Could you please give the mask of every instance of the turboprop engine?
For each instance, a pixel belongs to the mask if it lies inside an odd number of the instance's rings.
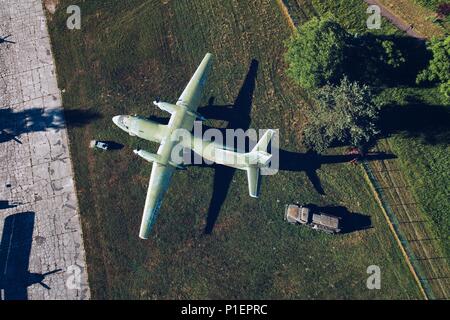
[[[159,155],[152,153],[149,152],[145,150],[140,149],[136,149],[132,151],[145,160],[152,163],[158,163],[162,165],[166,165],[168,164],[178,169],[185,169],[183,165],[181,164],[174,163],[174,162],[169,160],[168,163],[164,163],[161,159]]]

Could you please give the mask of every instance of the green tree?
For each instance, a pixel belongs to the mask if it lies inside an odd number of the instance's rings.
[[[439,39],[432,39],[428,45],[428,49],[432,52],[433,56],[428,68],[424,70],[418,75],[417,80],[417,84],[426,81],[436,81],[440,83],[440,92],[448,99],[450,99],[450,36]]]
[[[315,104],[314,108],[307,112],[308,122],[305,127],[304,132],[304,141],[311,148],[318,152],[322,152],[334,143],[348,143],[354,146],[362,147],[378,134],[377,123],[380,107],[377,103],[374,102],[374,97],[368,86],[359,84],[356,82],[351,82],[345,77],[339,85],[327,85],[317,90],[314,95]]]
[[[287,42],[287,52],[285,57],[288,64],[288,75],[298,84],[307,89],[312,88],[319,87],[329,82],[334,83],[338,82],[342,78],[345,55],[345,49],[350,38],[350,34],[337,23],[332,17],[328,16],[320,19],[315,17],[303,25],[299,27],[295,33]]]
[[[381,46],[384,50],[384,54],[381,55],[380,60],[386,64],[394,68],[398,68],[402,66],[406,61],[402,53],[396,46],[394,42],[390,40],[383,40],[385,41],[381,41]]]

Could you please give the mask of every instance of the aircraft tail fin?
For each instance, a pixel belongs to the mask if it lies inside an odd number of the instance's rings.
[[[262,137],[248,155],[250,164],[255,165],[259,167],[263,167],[267,166],[273,156],[269,153],[267,151],[269,144],[275,132],[274,130],[267,130]]]
[[[248,155],[250,165],[246,168],[247,174],[248,183],[249,191],[250,196],[255,198],[259,197],[260,181],[260,173],[261,167],[266,167],[269,163],[272,157],[272,156],[267,150],[270,142],[275,132],[274,130],[267,130],[263,136],[258,142]]]
[[[266,131],[262,137],[255,146],[252,150],[251,153],[257,151],[265,151],[266,153],[269,144],[271,140],[275,133],[275,130],[270,129]]]

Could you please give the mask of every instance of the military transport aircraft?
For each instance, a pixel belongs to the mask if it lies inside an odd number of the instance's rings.
[[[178,146],[192,150],[197,154],[210,161],[223,165],[245,170],[247,174],[249,191],[250,196],[258,198],[259,192],[260,169],[268,166],[272,157],[267,151],[268,146],[275,132],[274,130],[267,130],[251,151],[247,153],[243,152],[237,152],[217,142],[204,140],[191,134],[196,119],[205,120],[197,111],[212,62],[212,56],[209,52],[204,58],[198,68],[182,93],[176,104],[158,101],[153,102],[158,108],[171,114],[168,125],[163,125],[142,117],[136,116],[121,115],[113,117],[113,121],[117,126],[131,135],[147,140],[160,143],[157,154],[153,154],[147,151],[138,149],[133,152],[145,160],[153,163],[139,236],[143,239],[147,239],[156,220],[161,204],[164,195],[168,189],[170,180],[175,170],[184,168],[182,161],[173,158],[173,150]],[[180,130],[188,133],[189,139],[177,134]]]

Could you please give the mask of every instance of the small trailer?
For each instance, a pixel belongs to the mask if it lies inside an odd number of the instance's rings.
[[[313,212],[313,210],[305,206],[300,206],[295,204],[286,205],[285,212],[285,220],[292,224],[300,224],[308,226],[313,229],[325,232],[331,234],[335,234],[341,232],[341,218],[328,214],[320,212]]]

